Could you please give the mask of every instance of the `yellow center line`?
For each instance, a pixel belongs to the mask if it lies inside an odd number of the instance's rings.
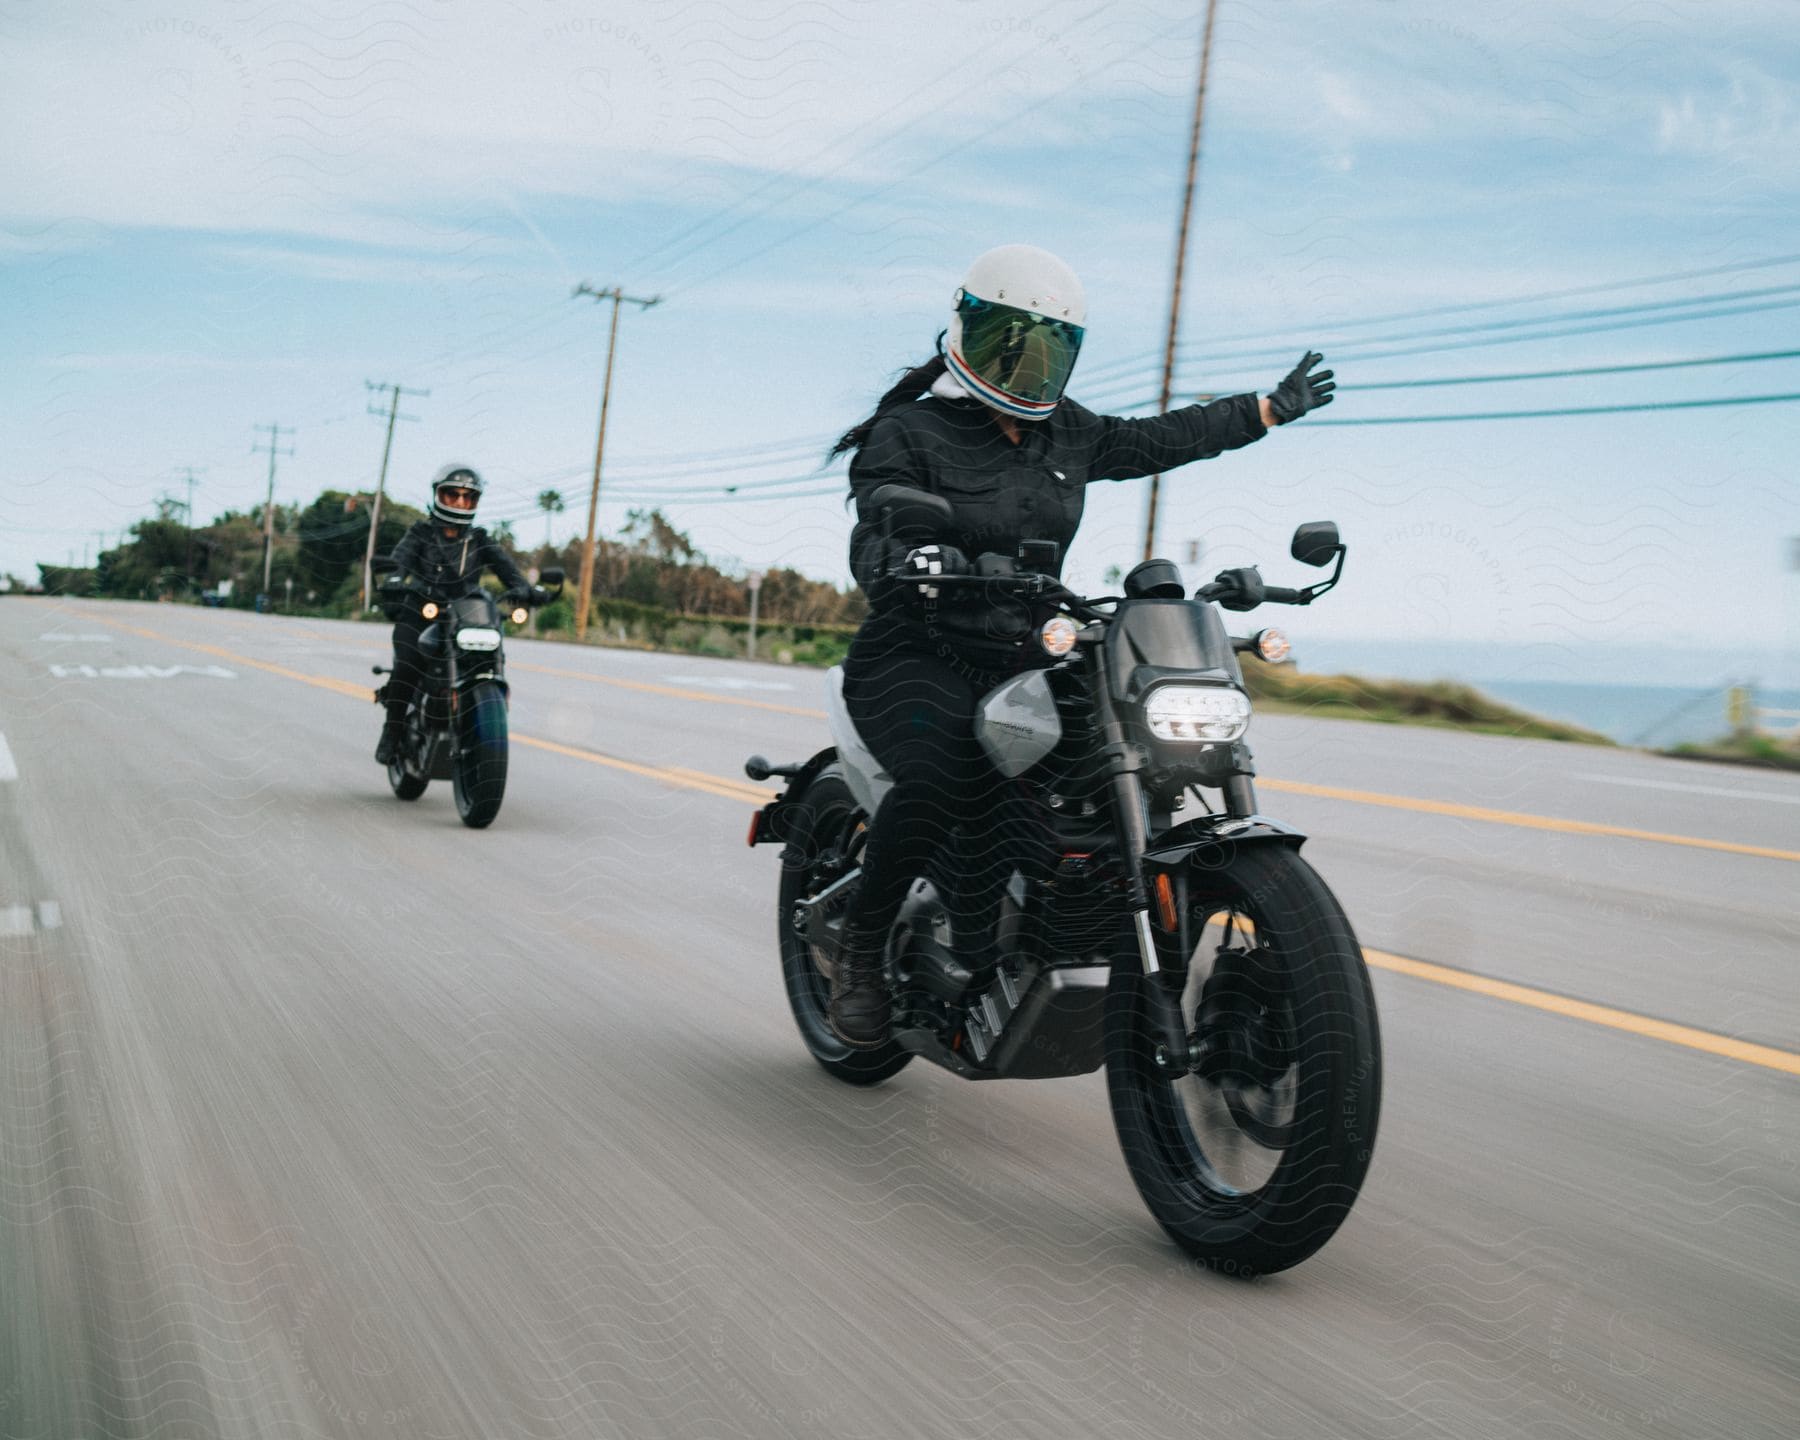
[[[1800,863],[1800,851],[1553,817],[1453,802],[1263,777],[1256,783],[1266,790],[1549,832],[1617,838]],[[826,719],[824,711],[601,675],[513,660],[511,668],[646,693],[713,704],[745,707],[815,719]],[[348,694],[362,695],[369,692],[348,682],[305,674],[198,643],[171,640],[152,631],[110,621],[100,621],[146,636]],[[742,782],[686,770],[692,784],[697,776],[709,786],[738,787]]]
[[[1574,834],[1608,836],[1796,862],[1800,862],[1800,851],[1644,830],[1621,826],[1556,818],[1457,803],[1276,779],[1259,779],[1261,789],[1349,801],[1353,803],[1448,816],[1524,828]]]
[[[724,696],[698,690],[619,678],[519,661],[510,660],[510,668],[609,686],[639,692],[714,704],[731,705],[824,720],[825,712],[808,708],[731,696]]]
[[[1363,956],[1371,966],[1567,1017],[1800,1077],[1800,1054],[1742,1040],[1465,971],[1366,948]]]
[[[665,767],[645,765],[596,752],[514,732],[509,738],[520,744],[727,799],[760,805],[773,797],[772,793],[754,789],[748,781],[737,781],[679,767]],[[200,642],[179,640],[149,629],[116,621],[105,621],[116,628],[175,647],[196,651],[360,700],[371,700],[373,692],[369,687],[331,677],[310,674],[252,658],[224,648]]]
[[[729,781],[677,767],[648,766],[598,752],[512,732],[510,738],[513,742],[557,754],[732,800],[760,805],[773,798],[773,793],[757,792],[753,794]]]
[[[1800,1075],[1800,1055],[1778,1049],[1441,965],[1365,948],[1363,957],[1373,967],[1788,1074]],[[741,803],[762,804],[773,794],[749,783],[681,767],[651,766],[560,743],[514,733],[510,738],[527,746]],[[368,688],[325,676],[311,675],[199,642],[176,640],[146,628],[109,621],[102,622],[156,641],[204,653],[358,699],[369,696]],[[1275,788],[1451,814],[1470,809],[1355,791],[1340,792],[1324,787],[1264,781]],[[1483,812],[1473,818],[1510,817],[1502,823],[1536,822],[1532,828],[1570,826],[1586,833],[1592,831],[1768,853],[1758,849],[1587,826],[1501,812]],[[695,696],[720,703],[747,703],[707,695]],[[1782,858],[1800,858],[1783,852],[1772,852]],[[664,689],[639,685],[631,688]]]

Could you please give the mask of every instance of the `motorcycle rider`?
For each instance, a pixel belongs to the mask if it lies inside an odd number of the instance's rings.
[[[1005,245],[977,257],[962,282],[937,356],[910,370],[880,399],[873,415],[841,436],[831,455],[854,451],[848,476],[859,514],[851,539],[851,566],[871,605],[844,661],[843,698],[862,738],[894,782],[867,834],[861,882],[846,918],[827,1014],[845,1044],[870,1049],[885,1040],[891,1011],[883,957],[886,935],[911,880],[954,839],[947,872],[959,882],[948,896],[960,961],[979,974],[995,962],[992,928],[1009,872],[1043,858],[1031,835],[1041,828],[1021,783],[1005,781],[986,759],[972,729],[977,704],[995,684],[1046,659],[1025,648],[1031,618],[1024,604],[976,586],[931,588],[892,575],[962,575],[982,551],[1015,556],[1022,540],[1053,540],[1065,555],[1081,519],[1088,482],[1141,478],[1241,447],[1333,399],[1333,374],[1312,351],[1268,395],[1240,394],[1142,419],[1096,415],[1063,394],[1085,335],[1086,307],[1082,285],[1064,261],[1031,245]],[[885,536],[869,497],[891,482],[921,488],[950,501],[955,515],[950,536]]]
[[[510,595],[533,594],[531,583],[501,547],[472,522],[484,485],[479,473],[464,464],[443,465],[431,482],[430,518],[413,524],[390,555],[402,574],[416,578],[423,593],[441,603],[475,593],[484,570],[492,568]],[[394,758],[404,729],[407,706],[423,677],[424,663],[417,644],[425,623],[414,604],[392,604],[387,611],[393,620],[394,665],[384,692],[386,719],[376,752],[376,762],[386,765]]]

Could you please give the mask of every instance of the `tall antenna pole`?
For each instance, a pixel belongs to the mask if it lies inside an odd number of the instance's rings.
[[[1201,143],[1203,110],[1217,0],[1208,0],[1204,23],[1200,66],[1195,99],[1185,186],[1178,231],[1163,374],[1158,413],[1168,413],[1172,396],[1180,307],[1191,214]],[[1145,525],[1144,560],[1153,558],[1161,476],[1151,476]]]
[[[585,638],[591,599],[595,560],[595,538],[599,492],[620,308],[622,303],[634,304],[645,310],[659,303],[662,297],[639,298],[625,295],[618,285],[598,291],[583,282],[574,290],[572,299],[590,295],[595,301],[610,299],[612,303],[609,337],[586,535],[580,574],[575,622],[577,641]]]
[[[187,525],[185,572],[191,580],[193,575],[193,542],[194,532],[193,495],[196,483],[196,473],[202,473],[206,467],[199,467],[199,471],[192,465],[182,467],[186,477],[186,493],[185,514]]]
[[[277,454],[293,456],[294,452],[291,447],[282,449],[278,443],[282,434],[291,435],[295,433],[293,428],[271,424],[251,428],[270,432],[267,446],[269,457],[268,488],[265,506],[263,548],[263,578],[261,594],[267,596],[270,587],[272,567],[273,516],[273,495]],[[259,444],[252,447],[252,454],[260,451],[263,447]]]
[[[363,572],[360,607],[366,611],[372,604],[372,565],[385,489],[385,477],[387,472],[396,419],[415,421],[417,417],[398,415],[398,405],[401,395],[424,397],[429,395],[429,390],[413,390],[396,384],[365,381],[365,388],[372,392],[391,391],[391,399],[387,414],[386,436],[376,492],[373,502]],[[381,409],[371,406],[368,413],[380,415]]]

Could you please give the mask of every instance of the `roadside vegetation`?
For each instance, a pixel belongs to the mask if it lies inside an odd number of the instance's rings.
[[[714,563],[658,510],[632,510],[619,537],[596,543],[594,596],[586,639],[602,645],[727,658],[744,657],[751,646],[747,580]],[[243,610],[254,607],[262,575],[261,513],[230,512],[191,533],[168,504],[137,524],[124,544],[103,550],[90,568],[39,565],[41,588],[48,593],[219,604]],[[1301,673],[1292,666],[1266,667],[1251,660],[1244,667],[1248,689],[1264,710],[1607,745],[1607,737],[1517,711],[1468,686],[1448,681],[1425,684]],[[338,618],[381,618],[357,614],[371,494],[328,490],[307,506],[277,506],[270,589],[274,610]],[[774,569],[761,579],[755,657],[779,663],[824,667],[841,660],[866,608],[863,596],[787,569]],[[575,584],[581,561],[579,545],[522,547],[509,524],[491,531],[524,568],[561,566],[569,577],[563,596],[538,612],[535,632],[542,638],[573,641]],[[411,506],[385,501],[376,553],[386,553],[423,513]]]
[[[1758,734],[1739,734],[1706,744],[1684,744],[1659,752],[1673,757],[1717,761],[1769,768],[1800,771],[1800,739],[1784,739]]]

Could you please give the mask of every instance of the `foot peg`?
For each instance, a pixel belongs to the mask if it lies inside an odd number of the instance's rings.
[[[761,755],[754,755],[745,760],[744,771],[750,780],[760,782],[774,776],[791,779],[803,769],[803,764],[774,765]]]

